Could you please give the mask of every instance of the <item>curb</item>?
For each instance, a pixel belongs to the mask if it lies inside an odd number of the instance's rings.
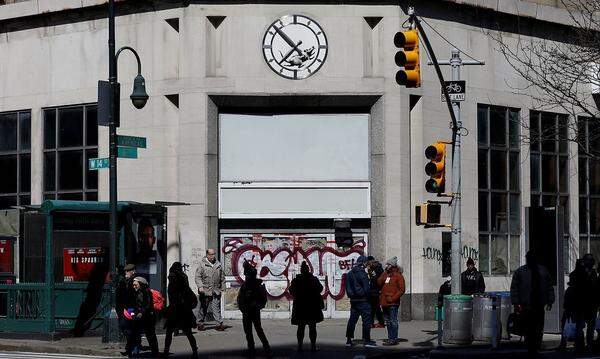
[[[99,349],[83,347],[69,346],[36,345],[16,343],[17,344],[0,343],[0,351],[12,351],[27,352],[44,353],[61,354],[82,355],[99,356],[108,358],[109,357],[121,357],[120,352],[121,347],[115,346],[113,347],[109,346]]]

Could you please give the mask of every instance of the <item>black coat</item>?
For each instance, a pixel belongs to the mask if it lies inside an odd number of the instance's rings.
[[[478,293],[485,293],[485,284],[483,276],[477,269],[473,268],[472,270],[466,269],[461,275],[461,288],[462,294],[467,295],[472,295]]]
[[[195,295],[190,288],[188,279],[186,274],[181,271],[175,270],[170,270],[168,278],[169,281],[167,291],[169,300],[169,304],[166,311],[166,317],[165,328],[173,328],[186,329],[195,327],[196,322],[196,318],[193,311],[197,304],[197,300],[195,299]]]
[[[521,305],[527,309],[538,308],[548,305],[552,305],[555,300],[554,287],[553,289],[552,280],[548,271],[543,265],[538,265],[534,267],[537,271],[537,275],[532,275],[533,270],[527,265],[523,265],[517,269],[513,275],[510,288],[511,302],[514,305]],[[533,300],[537,298],[537,303]]]
[[[323,321],[323,313],[322,311],[324,304],[321,294],[323,287],[317,278],[310,273],[301,274],[301,273],[292,280],[289,290],[294,299],[293,304],[291,323],[295,325],[306,323],[317,323]]]
[[[264,308],[267,302],[267,292],[262,280],[254,278],[249,278],[243,283],[238,293],[237,301],[238,307],[242,313],[250,313]]]
[[[382,266],[379,262],[376,262],[370,266],[368,272],[369,279],[370,285],[370,293],[371,297],[379,297],[380,293],[380,288],[377,282],[378,278],[383,274],[384,270]]]
[[[589,317],[594,316],[598,308],[596,295],[591,295],[591,293],[598,293],[598,279],[595,271],[588,271],[584,268],[576,268],[569,276],[569,282],[572,289],[572,298],[574,313],[584,317]]]

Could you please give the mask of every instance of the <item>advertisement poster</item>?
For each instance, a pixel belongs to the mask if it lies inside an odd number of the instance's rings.
[[[105,264],[107,251],[101,247],[84,247],[80,248],[63,248],[63,268],[64,282],[73,282],[88,281],[92,272],[92,271],[96,264]]]
[[[12,240],[0,240],[0,272],[5,273],[12,273],[13,271],[12,243]]]

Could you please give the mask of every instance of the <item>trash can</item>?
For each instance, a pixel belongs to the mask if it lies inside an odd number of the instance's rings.
[[[472,340],[473,299],[471,296],[465,295],[446,295],[444,298],[445,318],[443,328],[443,342],[450,344],[470,344]]]
[[[477,294],[473,296],[473,322],[472,326],[473,336],[473,340],[491,342],[494,330],[496,331],[496,337],[499,341],[501,338],[500,315],[500,302],[496,301],[496,312],[494,318],[493,307],[493,301],[495,296],[488,294]]]
[[[508,318],[512,310],[511,302],[510,297],[510,292],[490,292],[489,295],[496,295],[498,299],[497,305],[500,310],[500,316],[499,314],[501,330],[502,334],[501,333],[501,338],[505,340],[510,340],[510,335],[508,332]]]

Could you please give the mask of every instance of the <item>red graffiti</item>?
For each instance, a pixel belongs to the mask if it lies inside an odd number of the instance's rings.
[[[231,271],[237,282],[243,283],[243,262],[250,261],[257,269],[259,276],[264,282],[271,299],[291,298],[288,289],[292,279],[299,272],[300,264],[306,260],[311,272],[324,282],[323,298],[329,296],[336,300],[341,299],[345,293],[344,287],[346,274],[352,267],[359,256],[364,254],[365,244],[362,240],[356,241],[353,247],[343,251],[322,245],[312,246],[307,249],[301,248],[303,237],[298,235],[291,235],[291,241],[283,242],[281,246],[273,250],[261,248],[262,236],[254,235],[251,243],[245,242],[240,238],[233,238],[226,240],[223,246],[223,251],[226,255],[230,255],[230,261]]]

